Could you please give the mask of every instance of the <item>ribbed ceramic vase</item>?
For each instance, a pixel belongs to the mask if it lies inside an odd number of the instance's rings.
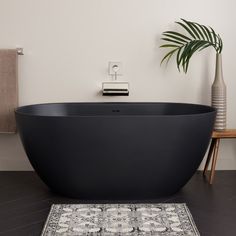
[[[226,105],[227,107],[226,98],[226,86],[224,82],[223,76],[222,65],[222,55],[217,53],[216,56],[216,57],[215,78],[211,89],[211,96],[212,106],[217,109],[217,113],[216,118],[214,129],[217,130],[222,130],[226,129]]]

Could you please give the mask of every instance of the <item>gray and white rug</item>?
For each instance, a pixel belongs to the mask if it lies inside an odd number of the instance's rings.
[[[185,204],[75,204],[73,205],[59,204],[57,205],[52,205],[48,218],[43,229],[42,236],[122,236],[184,236],[199,236],[199,233],[189,210]]]

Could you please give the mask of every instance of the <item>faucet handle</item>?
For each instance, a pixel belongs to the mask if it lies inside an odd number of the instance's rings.
[[[119,70],[120,69],[118,65],[116,64],[112,66],[112,69],[115,73],[116,74]]]

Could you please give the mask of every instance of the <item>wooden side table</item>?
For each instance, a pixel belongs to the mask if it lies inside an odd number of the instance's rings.
[[[216,164],[218,153],[220,141],[220,139],[231,138],[236,138],[236,129],[225,129],[227,130],[219,131],[213,131],[212,135],[212,139],[208,154],[204,169],[203,174],[205,176],[206,176],[209,164],[211,159],[212,159],[210,174],[209,179],[209,183],[212,184],[213,182],[215,171]]]

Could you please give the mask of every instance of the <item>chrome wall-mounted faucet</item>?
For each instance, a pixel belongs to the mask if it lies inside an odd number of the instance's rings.
[[[103,82],[102,85],[102,92],[104,96],[128,96],[129,94],[129,83],[124,81],[118,81],[117,78],[118,74],[120,77],[122,74],[122,63],[120,62],[109,62],[109,67],[108,74],[111,75],[113,80],[109,82]]]
[[[116,64],[115,63],[112,67],[112,69],[115,73],[114,77],[115,75],[115,80],[117,80],[117,73],[119,70],[120,69],[118,65]]]

